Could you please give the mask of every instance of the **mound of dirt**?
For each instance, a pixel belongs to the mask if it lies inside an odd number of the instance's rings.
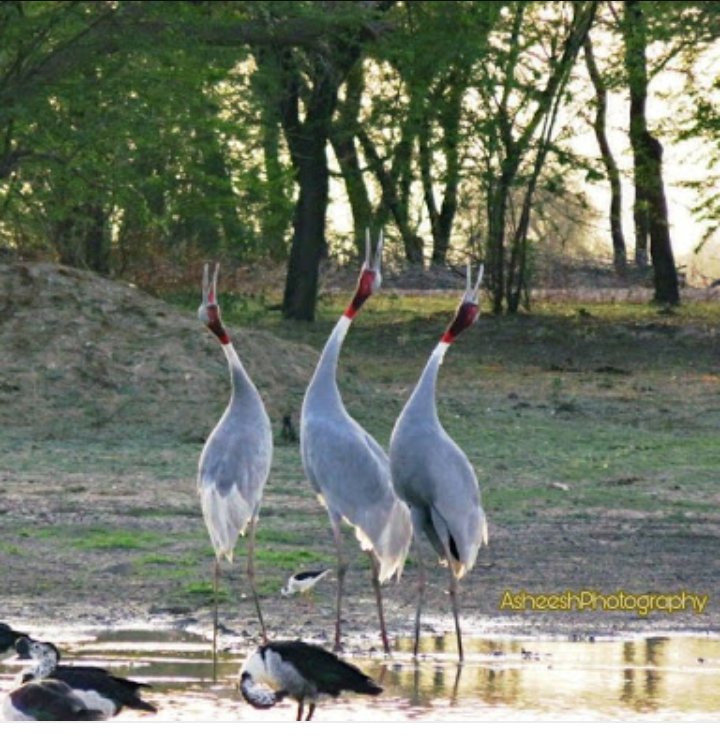
[[[10,428],[34,430],[46,438],[116,433],[125,426],[142,425],[151,433],[165,433],[186,440],[203,439],[227,402],[230,388],[226,361],[216,339],[200,324],[191,312],[183,312],[128,285],[109,281],[91,273],[52,264],[0,264],[0,423]],[[229,329],[240,357],[261,391],[275,427],[279,427],[283,414],[296,413],[318,355],[310,348],[282,341],[264,332]]]

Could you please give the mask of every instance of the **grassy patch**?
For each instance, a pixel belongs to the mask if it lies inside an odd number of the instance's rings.
[[[182,595],[191,599],[196,603],[204,604],[208,605],[214,603],[214,592],[212,583],[203,581],[194,581],[184,585],[184,587],[178,592]],[[227,603],[230,599],[230,595],[226,587],[219,584],[218,591],[218,603]]]
[[[297,549],[293,550],[285,549],[260,549],[256,551],[256,561],[260,565],[290,570],[315,562],[322,562],[327,555],[319,551],[303,549]]]
[[[166,537],[153,532],[130,531],[93,529],[77,537],[74,546],[83,549],[148,549],[163,546],[168,542]]]

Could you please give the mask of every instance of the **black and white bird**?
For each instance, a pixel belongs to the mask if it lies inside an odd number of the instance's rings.
[[[19,632],[13,629],[7,623],[0,623],[0,654],[14,647],[17,640],[23,637],[28,637],[27,633]]]
[[[101,720],[106,718],[102,711],[89,708],[66,683],[55,679],[42,679],[27,682],[8,693],[0,704],[0,718],[4,721],[86,721]]]
[[[275,641],[262,646],[249,656],[241,670],[240,677],[240,690],[246,701],[257,709],[269,709],[288,695],[298,702],[296,720],[301,721],[306,701],[309,705],[305,720],[311,720],[318,702],[327,697],[337,697],[343,690],[362,694],[377,695],[383,691],[382,687],[354,666],[344,661],[321,647],[298,641]],[[265,684],[274,690],[264,689],[260,684]]]
[[[148,685],[113,675],[100,667],[59,665],[60,653],[54,643],[40,642],[24,637],[17,641],[15,647],[20,658],[33,660],[33,665],[22,672],[20,678],[21,683],[35,682],[39,679],[54,679],[67,685],[76,697],[89,709],[101,712],[104,719],[118,714],[122,709],[126,708],[155,713],[157,708],[141,698],[139,691],[144,688],[152,688]]]
[[[317,583],[330,573],[332,569],[328,569],[307,571],[298,572],[289,577],[287,583],[281,590],[281,595],[288,596],[298,593],[306,593],[310,591],[315,587]]]

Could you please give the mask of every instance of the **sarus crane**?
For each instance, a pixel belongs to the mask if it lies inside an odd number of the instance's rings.
[[[320,501],[327,507],[338,558],[336,619],[334,649],[341,650],[341,614],[343,587],[347,566],[342,547],[341,523],[344,519],[353,527],[362,549],[369,554],[383,646],[386,653],[390,651],[384,619],[380,584],[401,574],[412,539],[412,525],[408,508],[395,494],[392,484],[388,457],[378,442],[351,417],[344,406],[337,384],[338,357],[345,337],[353,319],[364,303],[381,284],[382,234],[372,258],[369,232],[366,236],[366,257],[362,266],[356,290],[351,302],[336,324],[326,343],[303,400],[300,429],[301,454],[305,472]]]
[[[454,317],[430,356],[417,384],[396,422],[391,437],[389,453],[393,484],[398,495],[410,506],[415,534],[424,533],[439,556],[449,567],[451,599],[460,661],[464,658],[458,608],[458,581],[474,566],[479,548],[488,541],[486,517],[481,505],[479,485],[474,469],[465,454],[440,424],[436,404],[436,382],[439,368],[448,349],[460,333],[472,325],[478,316],[478,296],[483,270],[481,266],[475,285],[471,286],[471,270],[468,264],[466,290]],[[418,652],[420,621],[425,584],[425,575],[418,542],[419,590],[415,622],[414,655]]]
[[[228,362],[232,387],[230,402],[206,442],[199,461],[197,488],[205,521],[215,553],[213,585],[214,590],[213,661],[215,677],[217,664],[218,584],[220,561],[223,556],[231,563],[237,538],[248,530],[247,575],[260,625],[263,642],[268,640],[255,583],[254,558],[255,533],[264,487],[270,471],[273,449],[271,424],[260,395],[245,369],[222,322],[217,301],[217,285],[219,265],[215,266],[212,282],[209,277],[209,267],[206,263],[203,274],[202,302],[198,310],[199,318],[219,340]]]

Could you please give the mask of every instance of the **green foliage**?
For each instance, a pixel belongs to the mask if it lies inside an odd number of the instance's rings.
[[[504,2],[320,3],[315,2],[137,3],[9,2],[0,4],[0,240],[26,256],[44,256],[107,273],[156,275],[213,255],[233,264],[262,254],[280,262],[288,257],[299,190],[299,159],[291,151],[287,112],[299,100],[297,126],[304,127],[314,106],[327,107],[329,114],[306,125],[305,134],[319,132],[346,145],[337,178],[347,190],[355,224],[329,242],[336,255],[355,255],[366,224],[389,227],[390,243],[402,246],[387,256],[397,264],[429,258],[430,247],[417,238],[430,225],[433,261],[485,256],[494,292],[516,296],[530,282],[533,253],[561,243],[587,241],[578,224],[586,206],[581,183],[604,180],[594,158],[571,151],[569,141],[590,102],[579,86],[564,84],[573,70],[573,31],[595,3]],[[662,125],[680,140],[720,141],[715,77],[696,64],[720,36],[720,15],[714,2],[643,2],[652,77],[672,64],[685,75],[683,110]],[[618,39],[622,5],[599,4],[596,25],[603,47],[603,79],[609,90],[627,86]],[[716,150],[702,175],[690,183],[698,192],[696,213],[712,235],[720,218],[714,169],[720,156]]]

